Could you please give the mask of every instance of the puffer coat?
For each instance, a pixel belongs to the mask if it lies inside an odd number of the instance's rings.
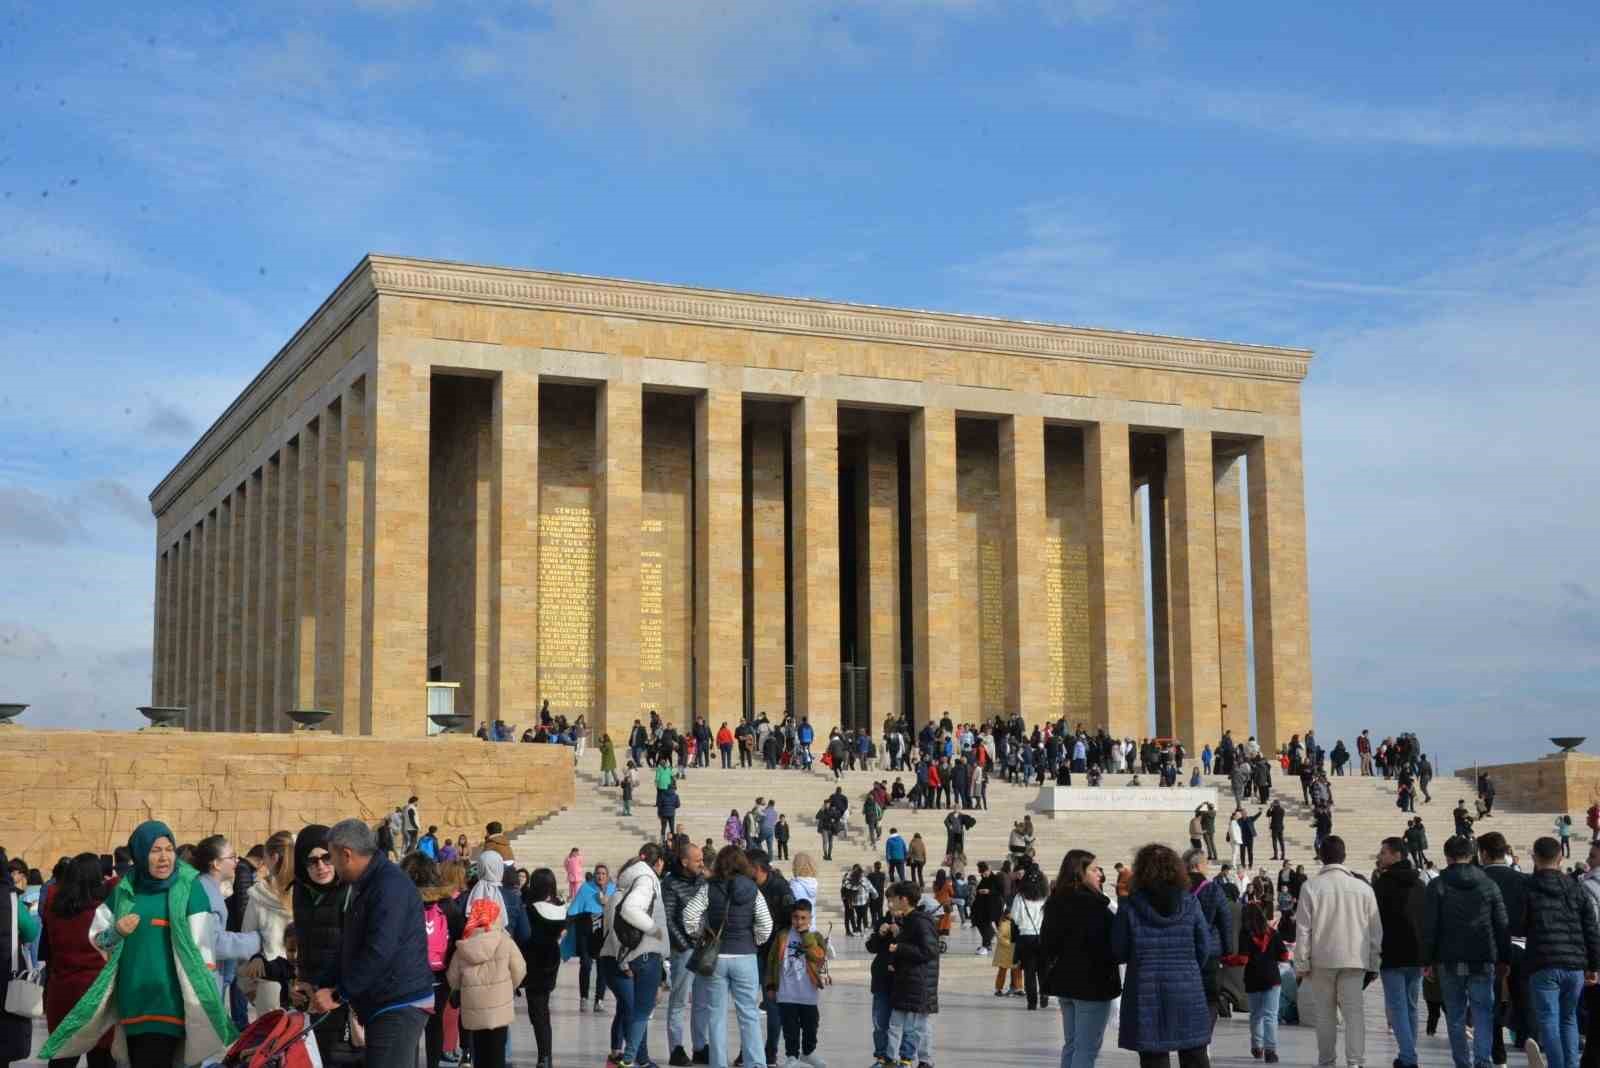
[[[450,987],[460,990],[461,1028],[468,1030],[489,1030],[510,1025],[514,1019],[514,992],[526,978],[526,965],[523,955],[504,928],[494,925],[477,931],[458,942],[447,972]]]
[[[891,1003],[892,1009],[922,1014],[936,1014],[938,1010],[938,994],[940,955],[937,932],[933,918],[920,908],[915,908],[899,920],[901,928],[893,957],[893,984]]]
[[[1193,895],[1173,889],[1158,904],[1146,890],[1137,891],[1124,901],[1112,924],[1111,947],[1115,959],[1128,965],[1123,986],[1118,1042],[1120,1048],[1143,1053],[1169,1052],[1205,1046],[1210,1041],[1211,1027],[1200,967],[1211,957],[1213,936]]]
[[[1553,968],[1583,971],[1600,971],[1600,927],[1589,897],[1574,879],[1555,869],[1539,869],[1532,874],[1525,887],[1525,919],[1527,939],[1523,968],[1529,974],[1542,969]]]

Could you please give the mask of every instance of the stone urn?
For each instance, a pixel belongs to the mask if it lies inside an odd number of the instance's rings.
[[[0,703],[0,724],[7,725],[12,725],[17,717],[30,706],[24,703]]]
[[[289,709],[286,714],[297,725],[296,730],[315,731],[320,729],[321,725],[333,715],[332,710],[304,708],[306,709]]]
[[[441,733],[462,733],[465,728],[470,725],[471,716],[467,714],[451,712],[452,713],[433,713],[429,715],[428,719],[440,728]]]
[[[139,706],[137,710],[150,721],[150,728],[165,729],[181,729],[180,725],[186,716],[187,708],[183,706]]]
[[[1558,747],[1561,753],[1573,753],[1587,738],[1583,736],[1550,737],[1550,741]]]

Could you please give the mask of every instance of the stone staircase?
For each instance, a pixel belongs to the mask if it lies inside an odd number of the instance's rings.
[[[720,848],[724,823],[731,809],[744,813],[757,797],[776,798],[791,827],[790,854],[806,851],[818,865],[820,922],[843,931],[843,909],[837,892],[843,876],[855,862],[868,869],[882,857],[882,844],[870,849],[859,814],[861,797],[875,779],[894,780],[889,772],[846,771],[840,783],[851,800],[849,835],[835,842],[833,861],[824,861],[812,817],[836,785],[832,772],[818,765],[811,771],[722,768],[690,769],[679,785],[678,828],[700,842],[709,836]],[[552,868],[561,882],[562,864],[572,845],[581,846],[588,867],[603,861],[615,871],[659,832],[648,768],[635,792],[632,815],[623,815],[619,790],[601,786],[597,753],[590,752],[578,765],[575,803],[512,838],[519,866]],[[1115,860],[1128,861],[1142,844],[1157,840],[1180,850],[1187,847],[1187,813],[1101,812],[1033,818],[1038,852],[1047,871],[1053,872],[1068,848],[1085,848],[1094,852],[1109,873]],[[1346,838],[1351,863],[1360,871],[1369,867],[1382,837],[1402,833],[1407,816],[1394,807],[1394,784],[1381,778],[1333,778],[1334,832]],[[1008,833],[1038,794],[1035,786],[1014,786],[992,778],[989,789],[989,810],[971,812],[978,824],[967,833],[966,854],[971,872],[980,859],[997,863],[1006,857]],[[920,832],[928,848],[930,881],[943,855],[945,810],[915,810],[896,806],[884,814],[883,830],[896,827],[907,840]],[[1286,837],[1290,858],[1312,871],[1310,809],[1302,804],[1298,781],[1278,774],[1272,791],[1290,811]],[[1434,802],[1418,807],[1428,829],[1431,856],[1442,865],[1442,846],[1452,827],[1450,812],[1458,797],[1471,797],[1470,790],[1457,780],[1441,776],[1433,785]],[[1536,837],[1550,833],[1555,814],[1499,811],[1479,825],[1479,831],[1500,830],[1524,858]],[[1264,818],[1257,845],[1256,866],[1274,869]],[[1232,797],[1222,777],[1210,777],[1205,784],[1217,788],[1220,813],[1229,812]],[[1126,776],[1106,776],[1103,789],[1113,791],[1126,783]],[[1225,823],[1219,819],[1218,847],[1226,856]],[[1578,812],[1573,823],[1587,836]],[[779,868],[788,874],[792,865],[780,861]]]

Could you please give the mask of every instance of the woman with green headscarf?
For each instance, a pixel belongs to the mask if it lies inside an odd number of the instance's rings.
[[[177,859],[175,840],[170,828],[158,821],[147,821],[135,829],[128,842],[134,868],[118,882],[99,909],[90,929],[90,940],[108,956],[107,965],[94,983],[50,1037],[40,1055],[42,1059],[77,1057],[91,1049],[109,1028],[116,1028],[111,1049],[118,1062],[137,1068],[170,1068],[174,1065],[194,1065],[219,1056],[236,1036],[212,975],[216,920],[195,869]]]

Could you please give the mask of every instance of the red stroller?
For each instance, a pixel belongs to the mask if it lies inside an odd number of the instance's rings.
[[[227,1052],[222,1062],[223,1068],[323,1068],[317,1044],[310,1032],[319,1020],[304,1013],[280,1010],[275,1010],[264,1014],[248,1026]]]

